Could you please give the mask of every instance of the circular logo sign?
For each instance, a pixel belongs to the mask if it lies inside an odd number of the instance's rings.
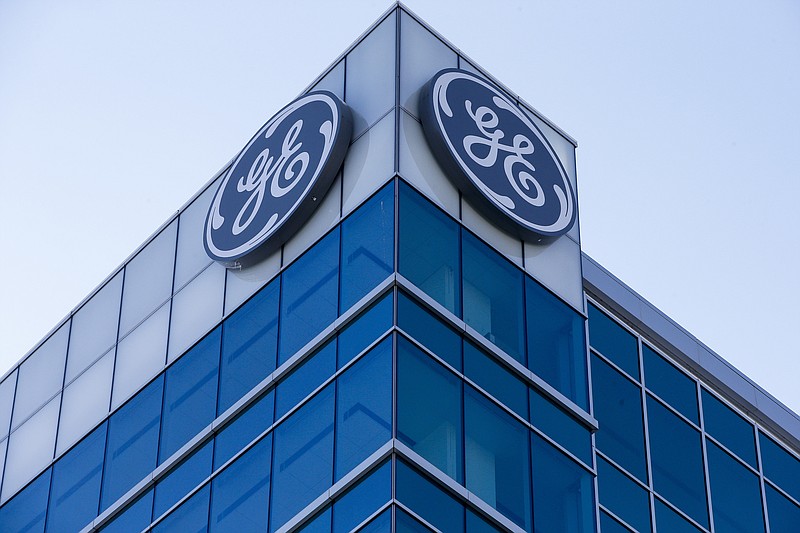
[[[265,124],[240,153],[225,176],[210,206],[204,229],[204,245],[209,256],[218,261],[230,265],[257,249],[265,254],[273,251],[289,238],[305,221],[319,203],[329,188],[342,162],[351,138],[352,122],[349,108],[330,92],[316,92],[302,96],[281,110]]]
[[[422,91],[420,105],[423,129],[438,161],[467,199],[489,215],[499,209],[512,224],[500,222],[508,229],[527,238],[555,237],[568,232],[575,220],[576,204],[572,187],[561,164],[550,145],[536,126],[509,98],[493,85],[471,73],[455,69],[448,69],[438,72]]]

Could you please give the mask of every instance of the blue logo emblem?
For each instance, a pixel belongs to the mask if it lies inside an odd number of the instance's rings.
[[[204,243],[208,256],[229,266],[237,264],[241,258],[258,249],[260,254],[271,253],[287,240],[307,220],[329,188],[342,163],[351,137],[352,121],[349,108],[332,93],[321,91],[302,96],[281,110],[264,125],[239,154],[223,180],[211,204],[204,228]]]
[[[490,216],[499,209],[513,224],[502,223],[506,228],[526,238],[556,237],[567,232],[575,221],[576,203],[572,187],[561,164],[550,145],[536,126],[509,98],[493,85],[472,73],[455,69],[446,69],[436,74],[422,92],[420,104],[423,129],[438,161],[467,199]]]

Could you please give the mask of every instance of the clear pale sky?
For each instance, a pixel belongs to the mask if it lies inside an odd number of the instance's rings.
[[[795,334],[800,327],[800,209],[800,4],[793,0],[674,2],[408,1],[407,5],[465,53],[578,140],[578,172],[583,250],[795,411],[800,411],[800,348]],[[194,1],[70,1],[6,0],[0,4],[0,321],[0,374],[4,373],[235,154],[275,111],[293,99],[391,4],[387,1],[316,2]]]

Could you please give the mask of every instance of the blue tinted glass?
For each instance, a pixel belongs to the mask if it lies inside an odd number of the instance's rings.
[[[647,387],[694,423],[699,425],[696,386],[694,381],[654,351],[643,344],[643,361],[645,378]]]
[[[395,494],[396,499],[407,506],[432,525],[443,532],[458,532],[464,530],[464,513],[463,506],[454,500],[440,488],[408,465],[403,461],[398,461],[396,465]],[[400,514],[398,509],[398,531],[426,531],[428,528],[420,529],[413,527],[414,521],[403,520],[410,526],[405,529],[400,529]]]
[[[523,273],[513,265],[470,233],[463,232],[463,279],[464,321],[512,357],[524,364],[523,291]]]
[[[159,463],[164,461],[205,427],[215,419],[216,411],[221,336],[219,327],[202,340],[166,371],[164,407],[159,458]]]
[[[766,492],[766,497],[769,519],[770,529],[771,533],[796,533],[797,524],[800,524],[800,508],[768,484],[765,484]]]
[[[308,522],[301,527],[298,531],[302,531],[304,533],[331,533],[331,518],[332,512],[330,506],[327,506],[323,512],[319,513]]]
[[[310,394],[326,380],[335,373],[336,357],[336,343],[334,339],[321,348],[307,359],[277,386],[276,393],[276,409],[275,418],[279,419],[302,400]]]
[[[274,433],[274,454],[271,509],[271,519],[272,529],[276,530],[331,486],[333,459],[334,399],[333,386],[329,386],[277,427]]]
[[[670,533],[699,533],[701,530],[696,527],[678,513],[656,498],[655,503],[655,513],[656,525],[659,532],[666,531]]]
[[[396,515],[395,520],[396,522],[395,533],[425,533],[432,532],[432,530],[421,523],[413,517],[398,507],[396,507]]]
[[[527,386],[491,356],[488,355],[466,340],[464,346],[464,373],[478,385],[524,418],[528,419],[528,409]]]
[[[52,486],[47,523],[48,532],[71,532],[80,530],[98,515],[102,470],[105,449],[107,424],[103,424],[84,439],[57,462],[53,468]]]
[[[694,429],[648,395],[647,401],[649,433],[654,490],[702,525],[708,528],[708,513],[706,503],[705,478],[702,457],[700,434]]]
[[[391,533],[391,508],[388,508],[362,528],[358,530],[361,533]]]
[[[531,510],[530,485],[529,430],[472,388],[466,387],[464,408],[465,416],[465,436],[467,444],[465,452],[466,488],[502,513],[521,527],[529,531]]]
[[[274,403],[274,393],[272,390],[264,395],[228,424],[217,435],[215,439],[214,456],[214,468],[217,469],[237,453],[271,425],[273,421]]]
[[[419,305],[412,299],[401,292],[398,301],[398,324],[402,329],[427,348],[458,370],[462,370],[461,357],[461,338],[454,330],[447,326],[432,314]]]
[[[52,469],[48,469],[4,505],[0,510],[0,530],[4,533],[25,533],[44,532]]]
[[[604,512],[602,510],[600,513],[600,524],[602,533],[629,533],[629,530],[620,524],[614,519]]]
[[[279,280],[275,280],[261,290],[250,300],[223,323],[223,340],[218,413],[222,413],[276,369],[279,292],[280,284]]]
[[[651,532],[649,492],[641,487],[609,463],[598,456],[597,461],[599,496],[599,502],[617,516],[641,532]]]
[[[387,338],[379,344],[338,378],[337,387],[336,418],[337,422],[336,443],[336,480],[340,479],[382,445],[391,439],[392,405],[392,338]]]
[[[451,312],[460,316],[460,294],[459,225],[408,186],[401,182],[400,186],[399,249],[399,272],[406,278]]]
[[[594,482],[591,474],[538,436],[533,434],[532,439],[534,510],[534,531],[539,532],[586,533],[595,532]]]
[[[147,475],[156,467],[163,388],[163,374],[131,399],[109,419],[108,439],[103,481],[101,511],[105,509]]]
[[[280,330],[280,340],[278,364],[282,364],[336,319],[338,308],[339,231],[337,227],[302,256],[282,274],[282,288]]]
[[[584,318],[532,279],[526,277],[525,291],[526,307],[528,365],[531,370],[567,397],[583,408],[588,410],[588,388]]]
[[[609,359],[631,376],[639,380],[638,347],[637,339],[618,324],[590,303],[588,309],[589,340],[591,346]]]
[[[644,482],[647,480],[644,445],[643,414],[640,389],[603,361],[597,357],[592,357],[592,379],[594,406],[594,414],[601,428],[596,433],[596,446],[617,463]]]
[[[755,468],[757,467],[754,433],[754,427],[748,422],[711,394],[704,389],[701,390],[705,431],[722,443],[728,449]]]
[[[153,499],[153,489],[150,489],[128,506],[106,526],[100,529],[104,533],[129,533],[135,531],[141,531],[147,527],[151,522]]]
[[[463,454],[462,435],[462,381],[405,339],[398,337],[398,365],[397,438],[456,481],[463,482],[462,461]]]
[[[348,533],[363,522],[383,505],[391,499],[391,486],[392,480],[391,463],[387,461],[376,470],[369,474],[367,478],[361,481],[335,502],[333,508],[333,533]]]
[[[466,509],[466,533],[500,533],[501,530],[490,524],[482,518],[469,509]]]
[[[155,487],[154,508],[154,518],[159,517],[210,475],[212,466],[212,458],[213,442],[209,441],[183,461],[157,483]]]
[[[765,476],[786,491],[797,500],[800,500],[800,462],[771,439],[762,433],[759,433],[759,439],[763,470]]]
[[[748,533],[764,531],[763,511],[761,503],[760,484],[758,477],[743,466],[712,442],[707,441],[708,468],[711,487],[711,496],[715,527],[716,531],[726,531]]]
[[[271,458],[271,435],[268,435],[230,465],[213,480],[212,485],[213,491],[209,524],[209,533],[221,532],[253,533],[266,531],[269,505],[270,464]]]
[[[341,313],[348,309],[394,271],[394,183],[390,183],[368,201],[342,223],[342,238]]]
[[[207,531],[210,487],[207,484],[168,516],[155,527],[152,529],[153,533],[199,533]]]
[[[575,419],[553,403],[536,390],[530,389],[531,422],[538,428],[546,433],[552,438],[588,465],[591,465],[592,456],[591,435],[588,429]]]
[[[338,335],[338,354],[337,369],[342,367],[392,326],[393,318],[393,299],[391,291],[359,316]]]

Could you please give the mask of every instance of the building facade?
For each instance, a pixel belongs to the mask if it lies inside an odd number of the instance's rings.
[[[110,532],[389,531],[684,532],[800,532],[800,419],[581,252],[577,204],[569,224],[543,239],[509,231],[508,221],[455,185],[425,126],[425,87],[447,69],[488,81],[541,136],[569,191],[577,191],[574,141],[405,9],[394,6],[303,93],[327,91],[349,106],[351,138],[328,191],[310,200],[319,205],[277,246],[253,261],[227,266],[210,258],[203,244],[206,222],[234,159],[0,381],[0,532]]]

